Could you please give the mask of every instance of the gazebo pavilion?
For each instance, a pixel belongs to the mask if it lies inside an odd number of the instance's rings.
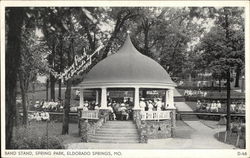
[[[169,75],[162,66],[152,59],[138,52],[132,43],[130,38],[128,34],[125,44],[120,48],[118,52],[114,54],[109,56],[103,60],[93,67],[83,80],[76,88],[80,88],[80,103],[79,108],[83,107],[84,103],[84,90],[96,90],[96,102],[100,104],[100,109],[107,109],[107,89],[112,88],[112,89],[119,88],[127,88],[134,89],[134,99],[133,97],[134,105],[133,110],[140,110],[139,102],[140,100],[139,96],[139,92],[143,89],[160,89],[165,91],[165,105],[170,109],[175,109],[173,99],[174,95],[173,91],[175,86],[175,84],[171,79]]]

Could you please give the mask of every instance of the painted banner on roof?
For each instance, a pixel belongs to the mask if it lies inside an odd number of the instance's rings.
[[[75,75],[78,75],[86,70],[91,66],[92,62],[92,58],[97,52],[99,55],[99,51],[104,47],[102,46],[101,46],[95,50],[91,55],[89,55],[84,52],[85,53],[81,56],[76,55],[74,59],[74,63],[69,67],[65,68],[63,72],[59,73],[58,74],[55,70],[51,69],[50,73],[56,78],[58,79],[62,79],[63,82],[66,81],[71,78]]]

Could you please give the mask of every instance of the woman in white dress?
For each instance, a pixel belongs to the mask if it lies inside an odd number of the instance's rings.
[[[153,111],[153,105],[151,100],[149,100],[148,103],[148,111]]]

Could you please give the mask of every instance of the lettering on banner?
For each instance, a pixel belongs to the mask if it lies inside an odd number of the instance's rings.
[[[71,78],[75,75],[78,75],[89,68],[90,65],[91,67],[92,62],[92,58],[97,52],[98,54],[101,48],[102,50],[103,46],[100,46],[99,48],[94,51],[95,52],[90,55],[88,55],[84,52],[82,56],[80,56],[76,55],[74,58],[74,62],[71,66],[66,68],[63,73],[57,73],[55,70],[51,69],[50,72],[55,78],[62,79],[63,82],[66,81]]]

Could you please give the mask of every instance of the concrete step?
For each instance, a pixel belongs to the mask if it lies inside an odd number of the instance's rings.
[[[114,128],[124,128],[122,129],[131,128],[136,128],[135,125],[104,125],[101,127]]]
[[[102,136],[106,137],[104,136],[111,137],[116,136],[116,135],[120,136],[122,134],[120,133],[108,133],[100,131],[99,131],[94,134],[97,136]],[[138,133],[137,132],[135,133],[127,133],[122,135],[122,137],[138,137]]]
[[[136,129],[136,127],[134,126],[123,126],[125,125],[117,126],[119,125],[115,126],[104,125],[103,127],[102,125],[102,129],[116,129],[125,130]]]
[[[106,123],[102,126],[109,126],[114,127],[112,126],[116,127],[120,127],[122,126],[129,127],[135,127],[135,124],[110,124],[112,123],[108,124],[110,123]]]
[[[113,125],[122,125],[120,124],[125,125],[133,125],[135,124],[131,121],[109,121],[104,124]]]
[[[121,135],[115,135],[111,136],[103,135],[94,135],[90,136],[90,138],[104,140],[138,140],[138,134],[137,136],[133,136],[123,135],[125,136]]]
[[[124,143],[129,143],[127,144],[134,143],[139,143],[139,140],[111,140],[113,139],[104,140],[92,138],[91,137],[90,142],[99,143],[117,143],[115,144]]]
[[[120,128],[109,128],[103,127],[99,129],[96,131],[110,132],[108,133],[112,132],[116,133],[114,132],[120,132],[124,133],[129,132],[137,132],[137,129],[135,128],[129,128],[131,129],[124,128],[126,129]]]
[[[98,130],[97,129],[96,134],[100,133],[99,134],[105,133],[116,134],[138,134],[138,131],[136,130],[125,130],[127,131],[119,130],[106,129],[102,130]]]
[[[138,132],[135,125],[132,121],[108,121],[99,129],[97,130],[95,134],[89,137],[90,141],[90,142],[103,143],[139,143],[139,139]]]

